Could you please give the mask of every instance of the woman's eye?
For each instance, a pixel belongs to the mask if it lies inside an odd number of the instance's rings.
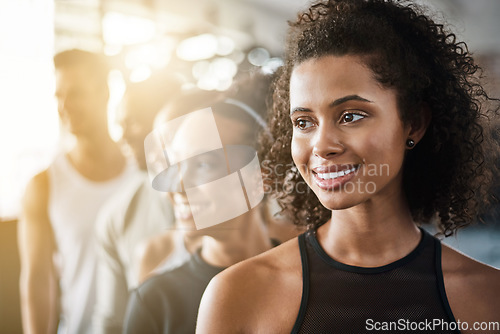
[[[296,127],[302,130],[306,129],[312,126],[312,122],[306,120],[300,119],[298,119],[294,121],[295,128]]]
[[[360,114],[352,113],[345,113],[344,115],[343,113],[342,120],[341,118],[342,123],[349,123],[357,121],[364,118],[365,116]]]

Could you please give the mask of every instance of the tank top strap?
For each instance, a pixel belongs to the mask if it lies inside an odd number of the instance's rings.
[[[309,269],[307,252],[306,245],[306,232],[298,236],[299,249],[301,258],[302,274],[303,281],[302,288],[302,294],[299,312],[291,333],[295,334],[299,333],[300,328],[305,316],[306,312],[306,307],[308,302],[309,294],[309,288],[310,284],[309,279]]]
[[[447,296],[445,288],[442,267],[442,247],[441,242],[437,238],[433,238],[435,246],[435,269],[438,287],[440,298],[445,312],[448,318],[454,323],[456,323],[456,320],[451,309]]]

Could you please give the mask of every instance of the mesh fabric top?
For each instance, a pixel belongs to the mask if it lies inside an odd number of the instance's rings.
[[[299,246],[301,254],[303,271],[303,293],[299,314],[292,333],[312,333],[316,334],[329,333],[421,333],[439,333],[444,334],[459,333],[445,294],[441,265],[441,246],[438,240],[422,229],[422,238],[418,245],[410,254],[390,264],[379,267],[370,268],[351,266],[336,261],[327,255],[318,242],[315,231],[309,231],[299,237]],[[443,324],[433,327],[439,321]]]

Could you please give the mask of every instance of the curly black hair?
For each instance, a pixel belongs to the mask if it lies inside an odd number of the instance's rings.
[[[423,110],[429,110],[432,118],[425,135],[415,148],[406,154],[403,169],[403,186],[414,221],[421,223],[435,221],[444,235],[451,235],[458,229],[475,221],[489,200],[495,173],[495,158],[492,153],[498,151],[498,143],[491,140],[492,132],[487,125],[491,117],[498,115],[498,99],[489,98],[480,82],[481,69],[474,61],[465,43],[457,41],[456,36],[424,14],[422,8],[412,3],[389,0],[330,0],[313,3],[307,11],[299,14],[296,21],[290,23],[285,63],[274,83],[273,110],[270,126],[274,140],[263,142],[270,173],[265,177],[268,182],[275,184],[284,212],[290,215],[295,224],[316,227],[326,222],[332,213],[322,206],[313,192],[298,191],[299,186],[306,184],[294,166],[283,171],[283,166],[293,166],[291,151],[292,128],[289,113],[289,87],[291,74],[295,66],[309,59],[330,55],[338,56],[349,55],[360,55],[382,85],[396,90],[398,107],[402,121],[407,124],[419,119]]]

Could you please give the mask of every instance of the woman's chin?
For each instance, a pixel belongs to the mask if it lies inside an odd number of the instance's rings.
[[[331,196],[322,196],[321,193],[318,197],[321,204],[326,208],[331,211],[336,210],[343,210],[348,209],[357,205],[362,201],[360,201],[355,199],[350,196],[340,194],[336,194]]]

